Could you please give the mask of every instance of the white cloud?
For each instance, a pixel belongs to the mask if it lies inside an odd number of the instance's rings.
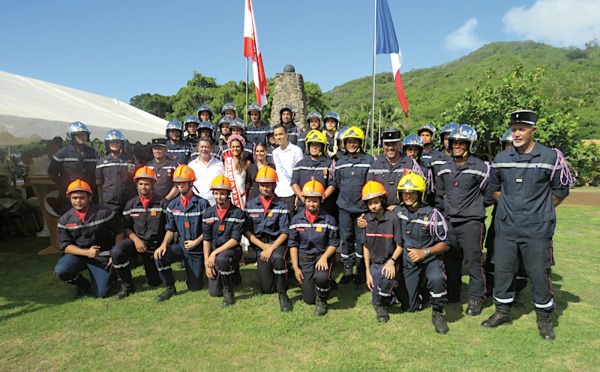
[[[531,8],[519,7],[513,8],[506,13],[503,18],[506,32],[516,34],[527,40],[532,40],[544,42],[563,47],[573,45],[582,46],[587,42],[596,38],[600,39],[600,1],[596,0],[538,0]]]
[[[474,50],[482,46],[485,43],[479,39],[475,33],[475,29],[478,23],[477,19],[471,18],[460,28],[445,37],[446,45],[445,44],[446,49],[453,51],[468,50]]]

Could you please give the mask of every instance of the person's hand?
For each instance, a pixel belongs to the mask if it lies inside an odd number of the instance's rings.
[[[295,267],[294,270],[296,278],[299,283],[300,284],[304,283],[303,282],[304,277],[299,267]]]
[[[317,262],[315,268],[321,270],[328,270],[329,266],[328,265],[327,259],[324,257],[326,256],[322,256]]]
[[[211,279],[215,279],[216,277],[216,270],[215,272],[214,264],[216,256],[214,253],[211,253],[205,265],[207,276]]]
[[[112,272],[113,268],[113,261],[111,256],[109,260],[109,261],[105,267],[104,269],[109,272]]]
[[[134,241],[135,247],[137,252],[142,253],[147,251],[148,250],[145,242],[140,239],[136,239],[138,240]]]
[[[391,259],[387,261],[382,270],[382,274],[383,274],[385,278],[389,279],[393,279],[395,276],[396,272],[393,261]]]
[[[393,211],[397,206],[398,205],[391,205],[387,207],[388,212],[389,211]]]
[[[373,292],[374,287],[374,283],[372,275],[369,273],[367,273],[366,276],[366,283],[370,291]]]
[[[161,245],[161,246],[157,248],[154,252],[154,259],[161,259],[166,252],[167,248],[166,246]]]
[[[410,258],[412,262],[416,262],[421,260],[425,258],[426,256],[423,249],[419,249],[407,248],[408,254],[407,253],[408,258]]]
[[[88,249],[87,253],[87,257],[90,258],[94,258],[98,257],[100,251],[100,247],[98,246],[92,246]]]
[[[360,228],[365,228],[367,225],[367,223],[365,219],[364,218],[364,213],[357,218],[357,226]]]
[[[184,248],[189,251],[195,249],[198,245],[199,244],[195,241],[197,240],[187,240],[185,241],[184,242]]]
[[[271,244],[267,245],[267,248],[261,251],[260,257],[262,261],[268,262],[272,254],[273,251]]]

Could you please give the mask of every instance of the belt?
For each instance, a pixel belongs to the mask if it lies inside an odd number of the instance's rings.
[[[299,261],[306,262],[313,262],[317,260],[321,255],[322,254],[317,254],[313,255],[299,255]]]
[[[371,260],[372,263],[379,264],[383,264],[387,262],[389,260],[377,261]]]

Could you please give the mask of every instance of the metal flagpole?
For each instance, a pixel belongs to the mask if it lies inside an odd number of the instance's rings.
[[[245,118],[245,122],[248,123],[248,111],[247,113],[248,105],[248,100],[249,92],[248,88],[249,80],[249,57],[246,57],[246,101]]]
[[[377,34],[376,29],[377,23],[376,19],[377,15],[377,0],[375,0],[374,13],[374,25],[373,58],[373,62],[372,85],[372,97],[371,118],[373,119],[371,122],[372,127],[371,130],[371,152],[374,153],[374,146],[373,148],[374,143],[373,139],[374,125],[374,116],[375,94],[375,79],[376,57],[376,46]]]

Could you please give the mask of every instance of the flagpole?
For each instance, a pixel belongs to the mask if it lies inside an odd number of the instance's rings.
[[[246,57],[246,103],[245,118],[245,122],[248,123],[248,116],[247,118],[248,112],[247,113],[248,106],[248,101],[249,91],[248,87],[249,81],[249,57]]]
[[[377,34],[376,30],[377,24],[377,0],[374,0],[374,22],[373,55],[373,61],[372,84],[372,97],[371,118],[375,119],[374,118],[375,92],[375,79],[376,57],[376,48]],[[374,127],[371,128],[371,152],[373,153],[374,149],[373,145],[374,145],[373,137]],[[374,125],[374,120],[372,120],[371,123],[372,126]]]

